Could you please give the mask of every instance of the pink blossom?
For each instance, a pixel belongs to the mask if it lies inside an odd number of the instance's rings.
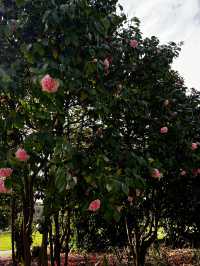
[[[11,191],[9,190],[5,187],[5,186],[4,182],[1,178],[0,181],[0,193],[7,193]]]
[[[47,91],[45,92],[52,93],[57,92],[59,85],[60,85],[58,80],[54,79],[49,75],[48,74],[44,76],[41,81],[42,91]]]
[[[167,107],[169,104],[169,100],[167,98],[164,102],[164,106]]]
[[[128,202],[132,203],[133,201],[133,197],[132,196],[128,196]]]
[[[196,143],[192,143],[191,148],[192,150],[196,150],[198,148],[198,144]]]
[[[0,177],[7,177],[11,176],[11,175],[13,171],[11,168],[0,168]]]
[[[132,39],[129,44],[131,44],[129,45],[133,48],[137,48],[138,44],[137,40]]]
[[[165,134],[168,133],[168,127],[162,127],[161,129],[160,127],[160,132],[161,134]]]
[[[151,176],[154,178],[160,179],[161,175],[161,174],[159,170],[155,168],[156,169],[153,169]]]
[[[88,210],[95,212],[96,211],[100,208],[101,204],[101,201],[99,199],[95,199],[97,200],[92,201],[89,206]]]
[[[107,71],[108,71],[109,67],[110,67],[110,63],[108,59],[109,58],[106,58],[103,63],[104,67],[104,70]]]
[[[188,173],[184,170],[181,170],[180,175],[182,176],[184,176]]]
[[[196,168],[198,169],[192,169],[192,173],[194,176],[198,176],[196,175],[200,174],[200,168]]]
[[[29,158],[30,157],[24,149],[19,148],[15,154],[16,158],[20,161],[27,161]]]

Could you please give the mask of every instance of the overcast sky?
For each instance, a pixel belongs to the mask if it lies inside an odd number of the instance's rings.
[[[119,0],[119,2],[124,8],[125,13],[128,14],[129,18],[136,16],[141,20],[141,29],[145,36],[155,35],[160,39],[162,43],[170,41],[180,42],[181,41],[185,41],[179,58],[175,62],[173,68],[179,71],[180,74],[184,77],[186,85],[189,87],[194,87],[200,91],[200,0],[129,0]]]

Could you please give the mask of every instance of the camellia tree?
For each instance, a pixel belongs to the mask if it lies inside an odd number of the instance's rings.
[[[70,220],[74,210],[95,212],[99,211],[107,221],[118,221],[124,218],[127,229],[129,246],[135,265],[143,265],[146,252],[150,245],[155,241],[159,224],[163,211],[167,207],[164,200],[173,181],[194,168],[198,157],[198,151],[192,152],[199,146],[194,124],[190,124],[194,108],[198,114],[198,99],[193,104],[190,97],[186,95],[186,89],[177,73],[171,70],[171,63],[178,54],[179,48],[176,44],[160,45],[155,37],[143,39],[139,27],[139,20],[133,19],[125,28],[126,16],[116,13],[117,1],[94,1],[84,0],[78,1],[56,0],[52,1],[2,0],[0,13],[1,61],[0,67],[1,133],[1,193],[11,189],[11,198],[19,200],[19,213],[14,215],[13,219],[19,229],[18,239],[13,235],[16,244],[21,240],[20,252],[17,261],[23,261],[26,266],[31,265],[31,252],[34,206],[37,199],[42,199],[44,207],[43,216],[39,226],[43,237],[41,251],[41,265],[48,265],[47,251],[48,239],[50,244],[51,265],[60,265],[60,254],[64,246],[65,254],[65,265],[67,265],[70,235]],[[22,213],[23,220],[18,219]],[[192,163],[187,160],[192,157]]]

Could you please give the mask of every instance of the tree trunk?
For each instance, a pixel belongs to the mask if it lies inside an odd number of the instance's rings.
[[[12,260],[13,266],[17,266],[16,258],[15,253],[15,230],[16,232],[15,228],[16,230],[15,225],[16,216],[15,205],[15,201],[13,197],[12,196],[11,203],[11,213],[12,211],[11,218],[11,227],[12,237],[11,235],[12,239]]]
[[[52,222],[50,219],[49,237],[50,247],[50,256],[51,266],[54,266],[54,254],[53,243],[52,228]]]
[[[29,236],[26,231],[26,226],[24,223],[23,228],[23,239],[24,255],[24,265],[26,266],[30,266],[31,264],[31,259],[30,242]]]
[[[48,234],[48,230],[45,230],[43,233],[42,238],[41,251],[40,262],[41,266],[48,266],[48,259],[47,250]]]
[[[17,262],[22,262],[23,257],[24,259],[23,243],[23,224],[18,224],[16,230],[15,229],[15,234],[14,239],[15,237],[16,251],[16,256]]]
[[[141,246],[138,250],[137,248],[136,260],[135,265],[138,266],[144,266],[145,264],[146,250],[145,251],[141,249]]]
[[[125,221],[129,247],[130,255],[129,257],[133,259],[130,260],[132,261],[130,265],[139,266],[144,266],[145,264],[145,259],[148,247],[142,245],[142,242],[140,238],[139,230],[136,225],[133,230],[135,231],[131,232],[126,219]]]
[[[60,256],[61,247],[60,244],[60,232],[59,217],[59,212],[54,215],[55,229],[55,234],[54,249],[54,257],[55,261],[57,264],[57,266],[60,266],[60,261],[61,263]]]
[[[68,210],[67,217],[67,225],[66,223],[67,229],[67,233],[65,241],[65,259],[64,266],[68,266],[68,261],[69,249],[69,245],[71,230],[70,224],[71,212],[72,211]]]
[[[24,180],[24,187],[23,206],[23,248],[24,262],[25,266],[30,266],[31,264],[31,248],[32,230],[32,225],[34,208],[33,191],[33,186],[32,181],[34,180],[30,177],[25,177]]]

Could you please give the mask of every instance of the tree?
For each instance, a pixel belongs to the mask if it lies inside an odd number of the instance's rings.
[[[42,199],[44,203],[44,216],[41,222],[41,230],[43,234],[41,263],[47,266],[47,241],[49,237],[51,250],[51,263],[60,265],[60,253],[63,245],[66,253],[66,266],[69,246],[71,216],[76,208],[80,211],[99,211],[107,221],[118,221],[123,218],[126,223],[130,246],[135,265],[143,265],[146,251],[156,238],[157,230],[164,209],[168,207],[164,203],[169,191],[169,180],[175,180],[180,174],[180,167],[190,169],[191,165],[186,159],[180,160],[179,154],[186,154],[195,160],[195,155],[191,150],[192,141],[196,143],[196,136],[193,127],[188,126],[189,118],[194,107],[198,110],[198,100],[192,104],[181,79],[171,68],[171,63],[178,54],[179,48],[176,44],[160,45],[156,37],[143,39],[139,27],[139,21],[135,18],[125,26],[126,18],[123,13],[118,15],[116,11],[116,1],[68,1],[64,0],[42,1],[19,0],[21,1],[2,1],[1,24],[0,36],[3,41],[0,45],[2,62],[0,66],[1,90],[1,127],[2,167],[9,166],[15,170],[6,181],[7,186],[13,189],[13,194],[20,198],[23,219],[21,226],[22,252],[25,265],[31,265],[31,246],[32,224],[34,212],[34,204],[37,199]],[[52,223],[55,223],[55,236],[53,241]],[[163,177],[159,182],[162,173]]]

